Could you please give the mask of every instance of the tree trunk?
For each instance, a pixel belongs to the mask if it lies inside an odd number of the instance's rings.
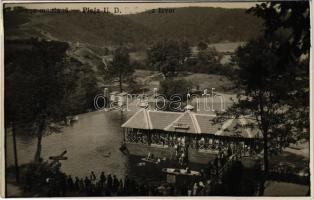
[[[268,140],[267,136],[269,135],[265,134],[263,138],[264,142],[263,140],[264,155],[263,157],[264,159],[264,168],[265,176],[268,171]]]
[[[265,186],[266,179],[266,175],[265,171],[263,171],[259,170],[258,173],[257,179],[259,180],[258,183],[258,196],[264,196]]]
[[[119,81],[120,93],[122,93],[122,77],[121,72],[119,76]]]
[[[264,170],[265,171],[261,172],[260,182],[259,191],[259,196],[263,196],[264,194],[266,178],[267,178],[268,168],[269,167],[268,164],[268,135],[269,134],[265,133],[263,139],[263,147],[264,153],[263,157],[264,163]]]
[[[16,130],[14,120],[12,123],[12,127],[13,143],[14,156],[15,168],[16,181],[18,184],[20,179],[18,160],[17,150],[16,139]]]
[[[45,125],[45,121],[43,119],[40,123],[37,134],[37,147],[34,159],[35,162],[39,162],[41,158],[41,151],[42,147],[41,143],[42,141],[42,137]]]

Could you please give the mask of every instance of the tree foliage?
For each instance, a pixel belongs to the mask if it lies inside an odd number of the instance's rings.
[[[55,132],[59,130],[59,126],[55,125],[64,120],[67,116],[78,112],[77,107],[87,107],[81,103],[86,101],[79,102],[73,101],[72,95],[76,93],[82,78],[83,67],[79,62],[67,56],[67,51],[69,47],[67,43],[54,41],[42,41],[35,39],[23,40],[6,41],[5,64],[5,111],[6,123],[14,123],[18,132],[25,132],[29,134],[34,134],[38,140],[35,160],[39,160],[41,151],[41,141],[44,133]],[[85,87],[79,87],[82,89]]]
[[[161,94],[165,95],[168,100],[171,100],[171,97],[175,95],[180,96],[183,102],[187,100],[187,95],[189,91],[189,90],[192,86],[192,84],[191,82],[184,79],[168,79],[161,82],[160,89]]]
[[[162,40],[153,45],[149,51],[148,52],[148,57],[150,65],[152,65],[154,69],[155,69],[163,73],[165,77],[171,77],[175,76],[177,72],[181,70],[183,63],[185,63],[187,58],[190,54],[190,47],[187,41],[180,42],[172,40]]]
[[[130,64],[129,52],[126,48],[120,47],[114,51],[113,59],[111,63],[110,61],[108,68],[104,69],[103,75],[104,74],[105,79],[113,80],[117,80],[119,83],[120,92],[124,91],[123,90],[123,83],[129,83],[127,82],[131,80],[132,75],[134,72],[134,66]]]
[[[287,92],[289,88],[286,87],[284,73],[277,68],[280,67],[278,57],[275,52],[264,39],[259,39],[248,43],[247,45],[238,49],[235,56],[235,61],[239,67],[236,71],[236,83],[241,92],[238,94],[239,100],[229,111],[232,115],[237,116],[243,115],[252,117],[255,119],[253,123],[248,125],[259,129],[262,132],[264,140],[265,169],[267,170],[268,166],[268,153],[274,154],[279,152],[290,144],[296,142],[292,136],[291,124],[287,123],[286,118],[288,111],[285,101],[288,97]]]
[[[183,103],[187,100],[187,96],[192,86],[193,85],[191,81],[188,81],[184,79],[170,78],[172,79],[167,79],[161,82],[160,88],[160,92],[162,96],[164,96],[168,101],[166,110],[178,112],[183,110]]]
[[[203,51],[207,49],[208,47],[207,43],[203,41],[200,41],[197,46],[200,51]]]
[[[196,65],[205,66],[207,67],[208,71],[211,71],[211,68],[214,69],[219,67],[222,66],[221,63],[222,56],[216,49],[212,47],[213,48],[208,48],[199,52],[198,57],[198,64]]]
[[[286,79],[285,83],[287,88],[289,88],[287,103],[290,105],[289,109],[289,119],[293,119],[294,127],[299,131],[298,138],[309,138],[308,132],[309,130],[309,62],[310,40],[310,13],[309,2],[305,1],[301,2],[288,1],[290,2],[274,2],[264,3],[250,9],[248,12],[252,13],[259,17],[263,18],[265,27],[264,36],[269,42],[275,50],[279,60],[278,62],[282,69],[286,71],[285,75]]]
[[[234,57],[233,61],[238,67],[235,74],[236,83],[240,90],[238,95],[239,99],[224,115],[238,116],[243,115],[253,117],[255,122],[247,125],[257,127],[263,133],[263,143],[264,163],[265,171],[268,171],[268,164],[269,154],[279,153],[283,148],[296,141],[309,133],[308,114],[309,103],[308,64],[309,40],[309,11],[308,2],[270,2],[255,6],[249,10],[265,20],[265,32],[262,38],[250,41],[243,47],[238,48]]]

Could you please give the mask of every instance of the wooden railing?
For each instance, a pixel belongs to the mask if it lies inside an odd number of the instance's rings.
[[[227,161],[223,166],[220,170],[219,168],[218,174],[215,176],[211,178],[211,184],[210,182],[211,188],[214,188],[215,185],[219,183],[224,174],[232,165],[237,158],[234,154],[230,156]]]
[[[219,179],[221,175],[222,176],[225,170],[226,170],[230,167],[231,167],[233,163],[236,159],[236,157],[234,154],[230,156],[227,161],[224,165],[218,172],[218,175]]]

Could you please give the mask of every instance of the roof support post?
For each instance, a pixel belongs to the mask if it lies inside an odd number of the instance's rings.
[[[148,146],[152,145],[151,144],[151,132],[152,131],[148,130]]]

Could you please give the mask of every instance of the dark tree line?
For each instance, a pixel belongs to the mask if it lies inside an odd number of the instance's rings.
[[[217,74],[225,74],[229,72],[227,71],[232,71],[230,67],[225,65],[221,64],[221,60],[223,55],[217,51],[214,47],[208,47],[208,44],[202,41],[195,47],[198,52],[192,52],[192,46],[186,41],[179,42],[175,40],[163,40],[155,43],[148,51],[148,69],[156,70],[160,72],[167,78],[175,77],[179,73],[183,71],[200,73]]]
[[[84,112],[88,109],[92,109],[93,99],[98,92],[96,80],[93,76],[93,72],[69,55],[69,46],[66,42],[49,41],[34,39],[18,40],[5,41],[5,120],[7,128],[12,128],[14,134],[29,134],[37,137],[37,146],[34,161],[41,161],[42,135],[60,131],[67,116]]]

